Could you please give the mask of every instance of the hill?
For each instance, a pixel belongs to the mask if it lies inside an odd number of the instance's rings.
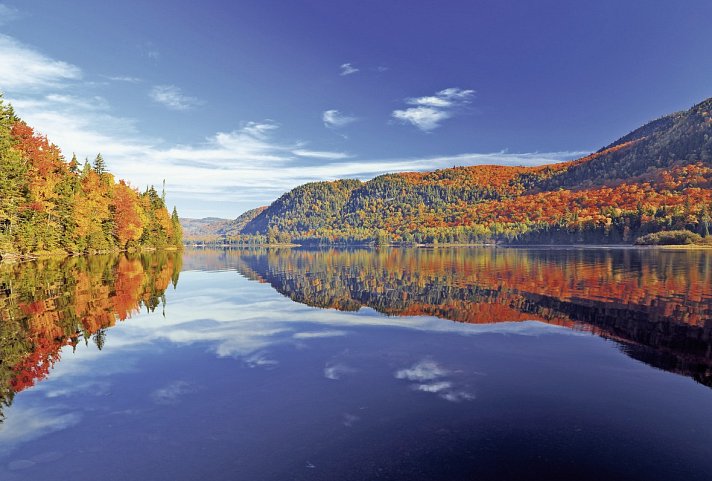
[[[82,167],[74,156],[68,163],[58,148],[16,116],[13,109],[2,102],[0,97],[0,259],[41,254],[59,254],[179,246],[181,242],[181,229],[175,208],[172,215],[167,211],[163,197],[152,187],[141,193],[123,181],[116,182],[113,175],[107,171],[103,157],[99,153],[91,166],[87,160]]]
[[[684,112],[674,113],[648,123],[591,155],[572,161],[533,167],[485,165],[449,168],[430,172],[413,172],[381,175],[365,183],[352,179],[304,184],[286,193],[232,234],[239,243],[246,236],[261,236],[269,242],[289,239],[303,243],[505,242],[510,243],[632,243],[638,236],[666,230],[690,230],[707,238],[712,221],[712,97]]]
[[[185,218],[181,217],[180,222],[183,228],[184,239],[188,239],[200,236],[218,235],[217,233],[221,228],[232,221],[230,219],[226,219],[214,217],[209,217],[197,219],[195,218]]]
[[[192,242],[205,241],[210,241],[227,236],[239,235],[243,230],[246,225],[267,208],[267,205],[249,210],[232,220],[213,217],[201,218],[202,219],[183,218],[179,219],[183,228],[185,240]]]

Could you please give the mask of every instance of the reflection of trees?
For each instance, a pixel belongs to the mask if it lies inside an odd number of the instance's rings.
[[[532,319],[589,331],[618,341],[627,354],[659,367],[692,376],[704,384],[712,385],[712,252],[702,251],[576,250],[445,249],[330,250],[296,250],[202,252],[203,260],[233,267],[246,277],[269,283],[282,294],[298,302],[314,306],[354,311],[365,305],[388,315],[429,315],[466,323],[489,323]]]
[[[83,340],[86,344],[91,339],[100,350],[104,346],[107,330],[119,320],[124,320],[144,307],[151,312],[164,301],[164,292],[170,283],[177,284],[182,256],[174,252],[158,252],[144,255],[126,256],[96,256],[46,260],[29,263],[0,266],[0,403],[9,404],[15,393],[24,390],[47,376],[54,363],[60,359],[60,350],[67,345],[75,346]]]

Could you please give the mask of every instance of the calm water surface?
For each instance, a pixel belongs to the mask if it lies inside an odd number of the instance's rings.
[[[712,251],[462,249],[302,250],[205,250],[126,257],[90,257],[0,267],[0,396],[3,419],[0,429],[0,480],[465,480],[712,480]]]

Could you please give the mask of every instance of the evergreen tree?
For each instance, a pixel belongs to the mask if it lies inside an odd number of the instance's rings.
[[[74,174],[77,174],[79,171],[79,163],[78,161],[75,153],[73,153],[71,161],[69,163],[69,171]]]
[[[176,207],[174,206],[171,217],[171,222],[173,230],[173,236],[172,241],[173,245],[178,247],[182,246],[182,229]]]
[[[100,175],[104,174],[106,171],[106,167],[105,162],[102,155],[99,153],[96,157],[93,164],[93,168],[96,173]]]
[[[106,331],[103,327],[95,332],[93,336],[93,340],[95,344],[99,350],[102,350],[105,343],[106,337]]]
[[[92,170],[91,166],[88,160],[88,158],[85,158],[85,161],[83,165],[81,174],[81,178],[84,179],[89,175]]]

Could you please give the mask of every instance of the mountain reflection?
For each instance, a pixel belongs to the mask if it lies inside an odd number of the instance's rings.
[[[589,332],[616,341],[626,354],[656,367],[686,375],[712,387],[712,253],[707,251],[605,250],[427,249],[343,250],[283,250],[199,251],[186,258],[187,268],[236,269],[247,278],[268,283],[282,294],[297,302],[318,307],[350,311],[366,306],[388,315],[405,316],[428,315],[465,323],[491,323],[534,320]]]
[[[76,346],[81,342],[93,342],[99,349],[103,347],[106,329],[112,327],[119,320],[125,320],[142,308],[152,311],[163,302],[165,289],[172,283],[176,286],[181,266],[181,253],[164,252],[144,255],[98,256],[43,260],[29,263],[0,265],[0,406],[10,404],[15,394],[33,385],[47,376],[52,367],[60,358],[62,348],[67,345]]]

